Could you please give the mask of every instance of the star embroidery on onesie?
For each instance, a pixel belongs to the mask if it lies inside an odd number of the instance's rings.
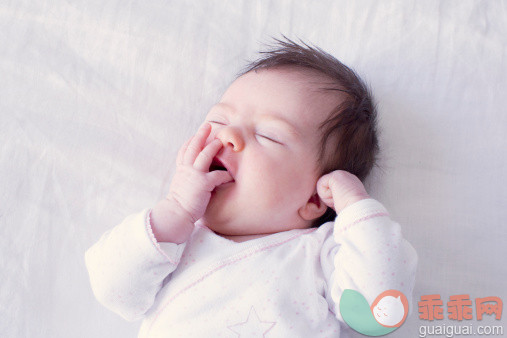
[[[230,329],[230,330],[238,334],[238,337],[264,337],[267,332],[272,329],[276,322],[261,321],[255,310],[253,306],[252,306],[247,317],[246,321],[236,324],[227,327]]]

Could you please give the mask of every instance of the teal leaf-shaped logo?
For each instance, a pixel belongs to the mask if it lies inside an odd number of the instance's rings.
[[[339,305],[340,312],[343,319],[352,329],[362,334],[370,336],[380,336],[385,335],[397,329],[404,321],[408,312],[408,302],[405,296],[400,291],[394,290],[389,290],[382,292],[370,306],[364,296],[357,291],[350,289],[345,289],[342,294]]]

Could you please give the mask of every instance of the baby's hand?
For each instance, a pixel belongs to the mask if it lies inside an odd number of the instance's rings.
[[[338,213],[346,207],[358,201],[369,197],[361,181],[354,175],[346,171],[341,170],[337,170],[321,177],[317,183],[317,191],[319,196],[327,206],[331,207]]]
[[[176,171],[171,184],[169,193],[166,199],[177,204],[188,217],[190,222],[194,223],[203,216],[211,197],[211,192],[218,186],[233,180],[232,176],[226,171],[215,171],[209,172],[209,168],[214,158],[223,146],[220,140],[215,139],[207,145],[204,145],[211,131],[211,127],[207,122],[199,128],[195,135],[183,145],[178,154],[176,164],[177,164]]]

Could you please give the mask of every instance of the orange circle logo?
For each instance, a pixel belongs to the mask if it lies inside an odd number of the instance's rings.
[[[381,325],[385,327],[399,327],[406,319],[408,312],[408,301],[405,295],[401,292],[397,290],[392,289],[383,292],[376,297],[371,306],[371,311],[376,321]]]

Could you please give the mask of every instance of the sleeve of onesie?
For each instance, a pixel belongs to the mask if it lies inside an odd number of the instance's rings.
[[[334,239],[329,239],[324,245],[321,260],[328,286],[328,292],[326,296],[332,310],[338,319],[342,320],[339,309],[339,303],[342,292],[346,289],[351,289],[361,293],[371,305],[378,295],[387,290],[394,289],[400,291],[406,296],[409,303],[409,314],[412,307],[412,294],[414,286],[417,261],[417,254],[411,244],[402,237],[400,225],[391,220],[387,211],[382,204],[373,199],[364,199],[349,206],[340,212],[335,221],[333,235]]]
[[[103,234],[99,241],[85,252],[85,262],[89,275],[91,287],[96,298],[104,306],[127,320],[132,321],[142,318],[143,314],[153,305],[157,292],[162,288],[165,278],[177,268],[185,243],[179,245],[171,243],[157,242],[152,232],[150,224],[150,209],[145,209],[140,213],[132,215],[123,220],[120,224]]]

